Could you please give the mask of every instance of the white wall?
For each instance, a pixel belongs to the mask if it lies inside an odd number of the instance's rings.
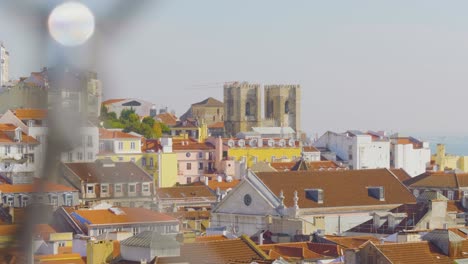
[[[405,170],[409,175],[413,177],[421,174],[425,172],[427,166],[430,162],[431,156],[431,151],[429,147],[425,147],[418,149],[414,149],[413,144],[396,144],[392,146],[393,158],[393,166],[398,169],[400,168]]]

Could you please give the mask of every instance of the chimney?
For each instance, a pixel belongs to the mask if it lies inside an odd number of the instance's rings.
[[[209,184],[208,180],[209,182],[209,180],[207,176],[206,175],[204,179],[204,183],[207,187]]]
[[[263,237],[264,233],[265,232],[261,232],[259,235],[259,245],[263,245],[264,239],[264,235]]]

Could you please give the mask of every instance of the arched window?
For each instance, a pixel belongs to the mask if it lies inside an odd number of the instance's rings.
[[[288,114],[289,112],[289,101],[286,101],[285,104],[285,114]]]
[[[250,104],[248,101],[245,106],[245,115],[250,116],[251,114],[250,108]]]

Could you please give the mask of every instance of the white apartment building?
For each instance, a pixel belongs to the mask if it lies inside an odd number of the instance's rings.
[[[47,119],[47,110],[43,109],[16,109],[14,110],[8,110],[5,114],[0,117],[0,124],[12,124],[20,128],[27,135],[37,140],[40,145],[34,148],[34,153],[36,166],[34,171],[37,178],[42,169],[43,162],[45,161],[48,134]],[[76,147],[69,151],[61,154],[61,162],[94,162],[99,151],[99,129],[91,124],[86,124],[88,125],[78,127],[80,132],[81,142]]]
[[[313,145],[320,149],[326,149],[336,154],[336,159],[346,164],[352,169],[363,169],[390,168],[390,141],[383,132],[372,132],[350,131],[339,133],[328,131],[317,140]]]
[[[3,45],[3,44],[4,43],[0,44],[0,87],[6,85],[9,81],[9,53]]]
[[[426,169],[430,163],[431,159],[431,151],[428,142],[424,142],[412,137],[403,137],[396,135],[391,137],[391,167],[398,169],[404,169],[409,175],[413,177],[421,174],[426,172]]]

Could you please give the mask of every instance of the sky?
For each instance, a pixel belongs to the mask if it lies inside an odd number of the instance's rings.
[[[305,1],[241,0],[234,1],[196,0],[140,1],[137,5],[116,9],[117,1],[84,1],[96,15],[96,32],[88,43],[76,48],[63,48],[48,37],[43,18],[58,1],[27,1],[20,7],[0,0],[0,39],[10,51],[11,76],[18,77],[51,65],[59,58],[66,57],[69,62],[80,64],[97,71],[104,85],[104,98],[134,97],[150,101],[161,107],[167,106],[181,116],[194,103],[211,96],[222,100],[223,82],[242,81],[264,84],[300,84],[302,88],[302,122],[304,131],[313,137],[329,130],[340,132],[350,129],[379,130],[424,136],[433,135],[468,136],[468,125],[465,119],[468,82],[468,2],[424,0],[406,1]],[[29,3],[35,8],[24,8]]]

